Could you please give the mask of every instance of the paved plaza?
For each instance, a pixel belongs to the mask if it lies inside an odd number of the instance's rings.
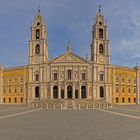
[[[87,110],[62,110],[32,109],[28,109],[24,106],[25,107],[13,106],[0,106],[0,140],[140,140],[140,106],[115,106],[111,109],[105,109],[97,110],[99,109]]]

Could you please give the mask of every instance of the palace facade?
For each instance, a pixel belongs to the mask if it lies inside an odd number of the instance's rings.
[[[118,104],[139,104],[140,92],[140,68],[137,66],[134,68],[115,66],[110,64],[110,50],[108,34],[108,26],[104,19],[104,16],[99,9],[99,12],[97,13],[95,22],[92,28],[92,42],[90,47],[91,51],[91,57],[90,59],[79,56],[72,51],[72,47],[70,42],[68,42],[66,52],[60,56],[56,58],[49,60],[48,55],[48,51],[49,47],[47,43],[47,34],[46,25],[43,17],[40,12],[34,17],[34,21],[31,28],[31,38],[29,42],[29,64],[26,66],[11,68],[0,68],[0,103],[5,104],[17,104],[28,103],[32,102],[36,100],[60,100],[77,100],[100,101],[104,101],[109,103]]]

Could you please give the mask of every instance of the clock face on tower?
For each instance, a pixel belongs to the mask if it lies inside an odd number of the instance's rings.
[[[34,61],[36,62],[34,63],[38,63],[39,61],[39,57],[35,57]]]

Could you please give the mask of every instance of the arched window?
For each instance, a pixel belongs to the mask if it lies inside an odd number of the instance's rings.
[[[61,98],[64,99],[64,89],[61,89]]]
[[[40,46],[37,44],[35,48],[35,54],[39,54],[40,52]]]
[[[35,86],[35,98],[39,98],[40,96],[39,89],[38,85],[36,88]]]
[[[14,98],[14,103],[17,103],[17,98]]]
[[[86,88],[87,87],[83,86],[81,88],[81,98],[86,98]]]
[[[9,103],[11,103],[11,98],[9,98]]]
[[[35,76],[35,80],[38,81],[39,81],[39,74],[36,74]]]
[[[3,99],[3,103],[6,103],[6,99],[4,97]]]
[[[104,49],[103,44],[100,44],[99,47],[99,53],[102,54],[104,53]]]
[[[99,31],[99,38],[102,39],[103,39],[103,29],[100,28]]]
[[[38,29],[36,29],[36,39],[39,39],[40,37],[40,30]]]
[[[68,70],[68,80],[71,80],[72,78],[72,71],[70,70]]]
[[[86,73],[84,71],[82,74],[82,80],[86,80]]]
[[[58,88],[59,87],[55,86],[53,88],[53,98],[58,98]]]
[[[21,96],[20,101],[22,104],[23,102],[23,98]]]
[[[104,98],[104,87],[101,86],[100,89],[100,98]]]

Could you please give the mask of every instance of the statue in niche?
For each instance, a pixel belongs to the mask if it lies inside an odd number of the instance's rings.
[[[75,73],[75,79],[79,78],[78,77],[78,75],[76,71]]]
[[[64,77],[64,72],[61,72],[61,78],[63,81]]]

